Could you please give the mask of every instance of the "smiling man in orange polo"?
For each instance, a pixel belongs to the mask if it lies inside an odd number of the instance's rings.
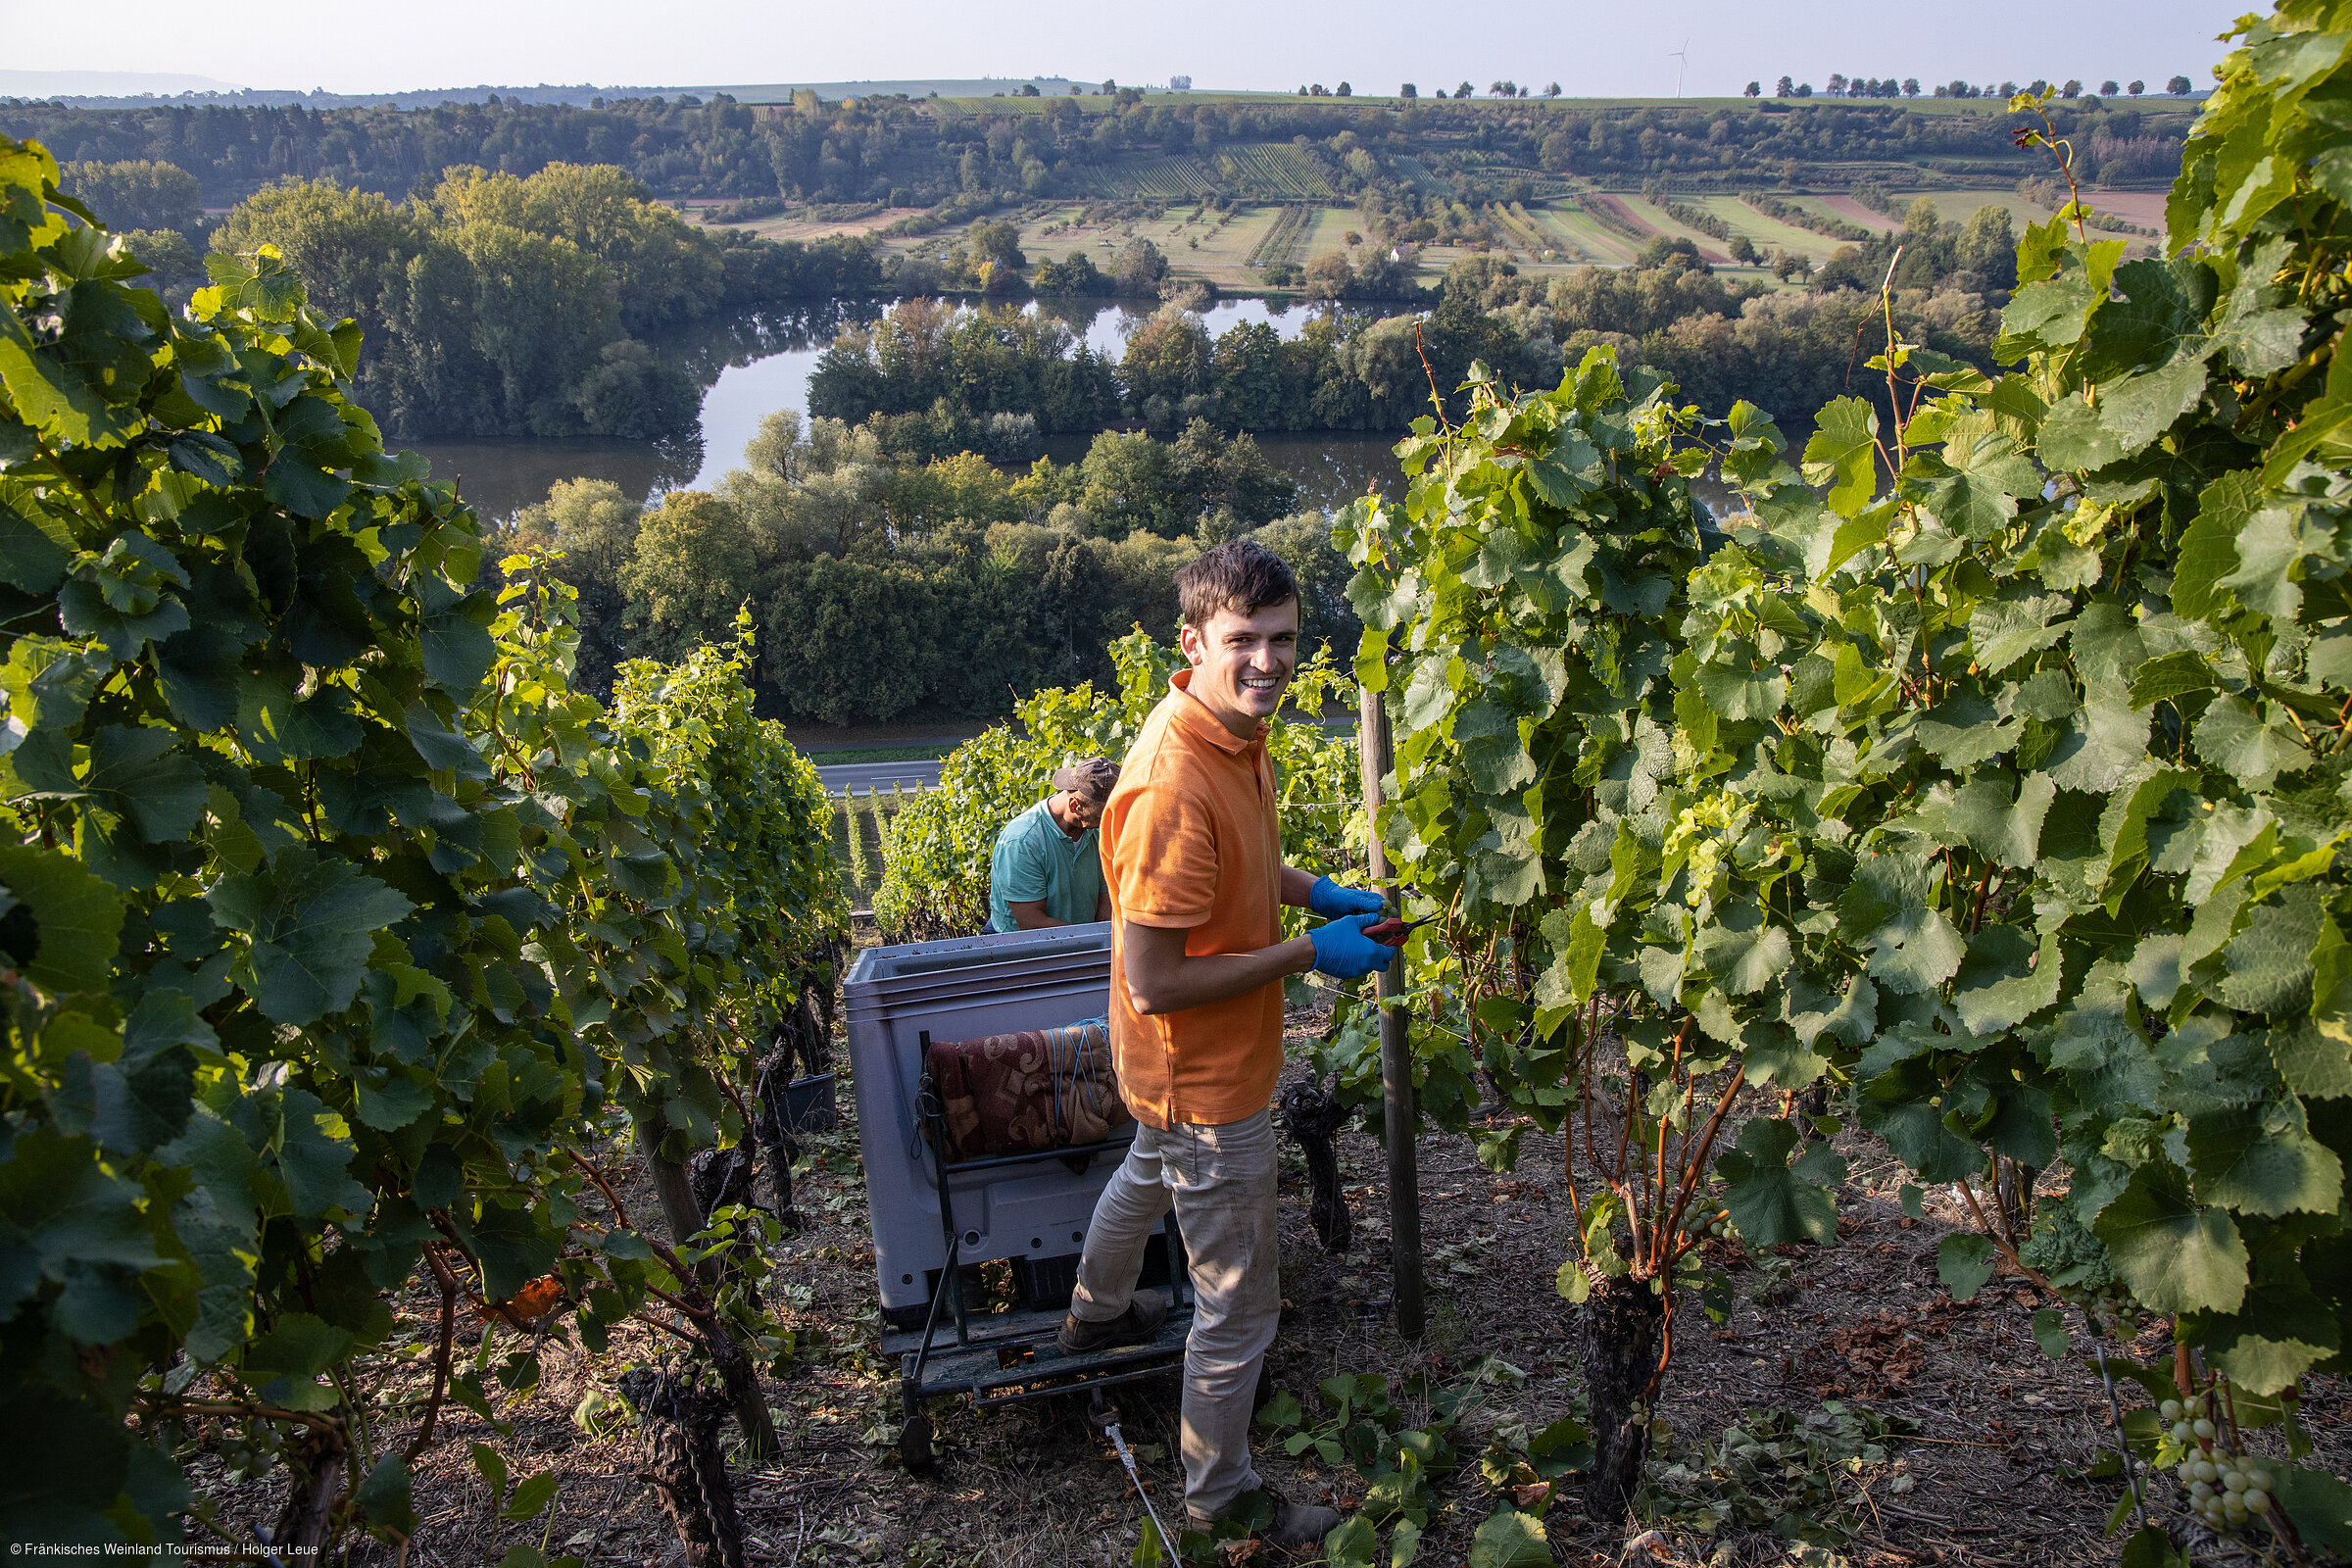
[[[1283,977],[1314,968],[1345,980],[1387,966],[1395,951],[1362,934],[1383,909],[1380,895],[1338,885],[1283,863],[1276,782],[1265,745],[1265,722],[1279,710],[1296,665],[1299,605],[1296,579],[1278,556],[1249,541],[1214,547],[1177,575],[1188,669],[1178,672],[1125,759],[1099,830],[1113,922],[1110,1035],[1122,1094],[1140,1125],[1129,1154],[1097,1203],[1060,1345],[1072,1353],[1150,1338],[1167,1316],[1166,1298],[1135,1289],[1149,1237],[1172,1205],[1188,1250],[1197,1308],[1187,1344],[1181,1440],[1190,1523],[1203,1530],[1259,1484],[1247,1450],[1254,1389],[1280,1315],[1275,1137],[1269,1107],[1282,1064]],[[1284,1547],[1313,1544],[1340,1521],[1334,1510],[1278,1499],[1268,1538]],[[1304,906],[1327,922],[1289,942],[1281,938],[1281,906]]]

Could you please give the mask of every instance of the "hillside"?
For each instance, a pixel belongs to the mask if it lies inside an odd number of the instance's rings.
[[[40,138],[67,162],[162,161],[194,174],[208,207],[224,208],[277,177],[323,177],[397,198],[464,163],[525,176],[551,162],[618,164],[656,195],[674,200],[772,199],[932,208],[953,198],[1326,199],[1390,207],[1409,199],[1524,200],[1565,180],[1667,180],[1685,190],[1850,186],[1859,181],[1959,188],[2007,186],[2046,166],[2011,146],[2011,120],[1998,99],[1385,100],[1122,91],[1111,95],[827,99],[808,90],[780,102],[744,102],[728,94],[597,99],[588,107],[516,101],[327,109],[214,105],[90,109],[23,102],[0,105],[0,132]],[[2058,129],[2076,140],[2078,169],[2102,184],[2152,187],[2169,179],[2195,105],[2182,100],[2083,100],[2057,106]]]

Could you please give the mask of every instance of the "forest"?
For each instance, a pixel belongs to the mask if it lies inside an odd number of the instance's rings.
[[[885,723],[910,716],[995,716],[1040,687],[1111,676],[1106,645],[1138,624],[1164,629],[1175,624],[1174,571],[1207,543],[1248,535],[1275,549],[1311,587],[1302,630],[1312,646],[1343,646],[1360,627],[1344,592],[1348,573],[1320,512],[1294,512],[1297,486],[1270,466],[1247,433],[1229,437],[1197,418],[1171,441],[1137,432],[1099,434],[1081,461],[998,466],[969,451],[928,460],[888,452],[877,426],[773,414],[713,492],[672,492],[650,506],[604,481],[567,481],[514,518],[506,541],[517,550],[563,552],[552,571],[578,592],[579,680],[601,692],[627,656],[673,658],[728,633],[740,607],[750,606],[761,655],[747,671],[762,710],[797,721]]]
[[[216,256],[270,245],[304,272],[322,307],[353,318],[373,349],[362,372],[359,393],[388,428],[408,436],[593,433],[653,439],[693,426],[702,388],[647,341],[720,313],[740,314],[777,299],[858,291],[878,276],[872,254],[854,242],[777,243],[688,226],[614,167],[552,165],[523,177],[467,167],[451,170],[417,200],[401,203],[322,179],[272,184],[234,207],[208,235]]]

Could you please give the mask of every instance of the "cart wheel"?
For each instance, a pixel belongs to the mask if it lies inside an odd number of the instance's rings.
[[[926,1414],[916,1414],[904,1424],[899,1441],[899,1453],[906,1468],[910,1471],[927,1471],[936,1465],[937,1455],[933,1446],[933,1428]]]

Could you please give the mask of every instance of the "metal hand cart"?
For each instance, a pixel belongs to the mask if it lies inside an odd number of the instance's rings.
[[[979,1409],[1067,1394],[1088,1392],[1099,1405],[1104,1388],[1166,1372],[1181,1359],[1193,1315],[1180,1236],[1171,1211],[1156,1234],[1159,1263],[1171,1296],[1171,1310],[1152,1341],[1076,1354],[1062,1350],[1055,1337],[1066,1308],[1049,1305],[974,1316],[966,1303],[952,1178],[968,1173],[1010,1170],[1057,1159],[1078,1168],[1108,1154],[1111,1166],[1124,1158],[1130,1138],[950,1162],[943,1106],[926,1069],[918,1097],[941,1210],[946,1261],[922,1330],[885,1336],[884,1352],[900,1354],[905,1414],[899,1452],[911,1470],[933,1463],[932,1429],[926,1407],[932,1396],[968,1395]],[[942,1307],[953,1319],[954,1347],[940,1344]],[[928,1030],[917,1033],[927,1062],[931,1039]]]
[[[968,1396],[980,1409],[1086,1391],[1099,1402],[1109,1386],[1172,1372],[1181,1361],[1193,1315],[1183,1245],[1172,1212],[1163,1222],[1139,1283],[1170,1292],[1171,1312],[1152,1342],[1069,1356],[1055,1343],[1096,1199],[1126,1152],[1131,1134],[1095,1143],[955,1161],[927,1066],[929,1043],[1066,1025],[1107,1011],[1108,926],[1095,925],[871,949],[860,954],[845,986],[853,1074],[886,1331],[882,1350],[900,1358],[904,1421],[899,1451],[910,1469],[936,1460],[927,1406],[934,1398]],[[993,1260],[1009,1266],[1017,1299],[1011,1310],[976,1310],[980,1265]]]

